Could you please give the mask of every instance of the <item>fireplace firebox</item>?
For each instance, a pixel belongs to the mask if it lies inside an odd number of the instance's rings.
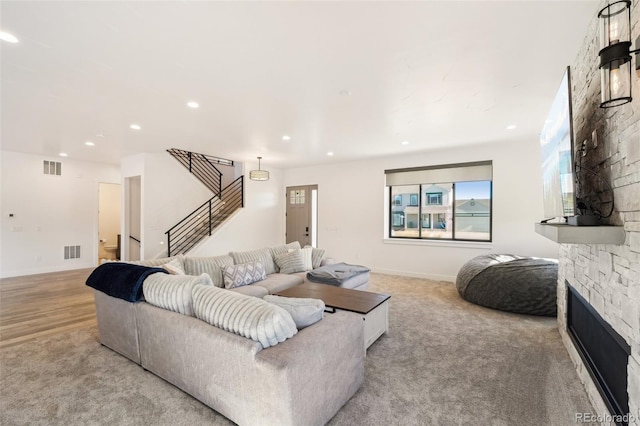
[[[614,419],[622,419],[617,424],[626,426],[627,422],[623,421],[629,412],[629,402],[627,388],[627,372],[630,347],[624,340],[569,283],[565,281],[567,288],[567,331],[590,374],[597,388]]]

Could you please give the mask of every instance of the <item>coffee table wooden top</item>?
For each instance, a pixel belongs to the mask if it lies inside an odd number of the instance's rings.
[[[390,298],[390,295],[342,288],[331,285],[312,283],[306,283],[289,288],[275,294],[279,296],[301,298],[314,298],[323,300],[326,306],[358,313],[363,314],[367,314],[381,304]]]

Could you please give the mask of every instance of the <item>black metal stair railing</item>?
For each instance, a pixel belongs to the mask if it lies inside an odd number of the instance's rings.
[[[214,164],[233,166],[233,161],[203,154],[188,151],[175,148],[171,148],[166,151],[171,155],[186,168],[209,189],[216,195],[220,194],[222,190],[222,174]]]
[[[220,196],[216,195],[197,208],[178,223],[166,232],[168,242],[167,246],[168,256],[183,254],[187,252],[203,239],[208,236],[238,209],[244,207],[243,184],[243,176],[240,177],[220,191]]]

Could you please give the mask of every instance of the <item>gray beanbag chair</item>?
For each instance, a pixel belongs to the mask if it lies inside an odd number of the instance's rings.
[[[526,257],[504,254],[490,254],[476,257],[465,264],[460,270],[456,279],[456,287],[462,298],[470,302],[489,308],[511,312],[543,316],[557,316],[556,304],[558,264],[556,260]]]

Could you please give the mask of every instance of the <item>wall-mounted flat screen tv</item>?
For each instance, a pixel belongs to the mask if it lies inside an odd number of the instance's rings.
[[[558,90],[552,104],[540,136],[542,168],[543,198],[544,214],[545,219],[551,219],[576,215],[576,200],[574,190],[573,132],[572,121],[570,68],[567,67]]]

